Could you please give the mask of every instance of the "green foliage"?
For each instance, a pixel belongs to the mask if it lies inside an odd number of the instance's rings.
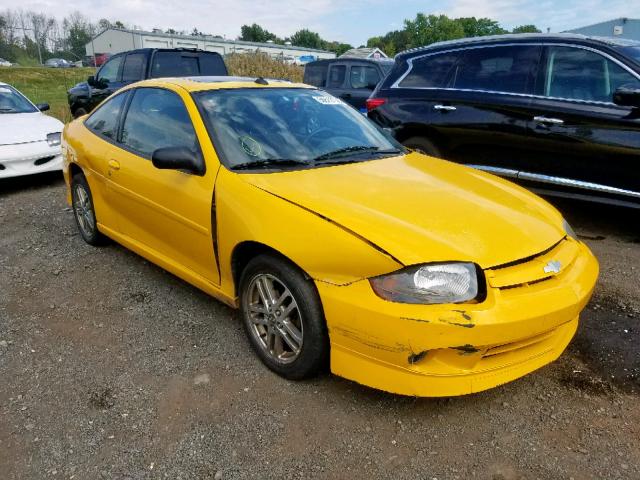
[[[413,20],[405,20],[403,29],[389,32],[383,36],[370,37],[367,42],[367,47],[377,47],[390,56],[410,48],[425,46],[436,42],[468,37],[504,34],[508,32],[497,21],[487,18],[465,17],[451,19],[444,15],[426,15],[419,12]],[[539,30],[533,25],[524,25],[513,30],[513,33],[538,32]]]
[[[275,42],[280,44],[284,43],[284,41],[271,32],[263,28],[259,25],[255,23],[251,25],[243,25],[241,28],[241,35],[239,39],[244,41],[259,42],[263,43],[271,40]]]
[[[426,15],[419,13],[414,20],[405,20],[405,29],[409,34],[409,48],[417,47],[441,41],[456,39],[461,38],[465,36],[465,32],[463,27],[459,22],[444,15]]]
[[[457,22],[463,27],[465,37],[470,37],[494,35],[505,34],[509,32],[502,28],[497,21],[487,18],[464,17],[453,20]]]
[[[534,25],[523,25],[521,26],[515,27],[511,32],[517,34],[522,33],[541,33],[541,31]]]
[[[293,45],[301,47],[317,49],[322,49],[325,43],[322,39],[318,33],[311,31],[307,29],[301,29],[294,33],[289,39],[289,40]]]

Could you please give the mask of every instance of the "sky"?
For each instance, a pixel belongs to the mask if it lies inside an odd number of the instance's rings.
[[[404,18],[415,18],[416,13],[445,14],[451,17],[471,16],[492,18],[508,29],[524,24],[534,24],[544,31],[548,28],[556,32],[587,25],[614,18],[639,16],[640,0],[434,0],[428,1],[404,0],[274,0],[91,0],[23,0],[18,3],[21,9],[40,11],[58,19],[76,10],[95,21],[102,17],[147,29],[157,28],[191,31],[195,27],[204,32],[235,39],[239,35],[241,25],[256,23],[283,38],[302,28],[317,31],[324,39],[345,42],[357,46],[364,44],[369,37],[382,35],[389,31],[402,28]],[[0,0],[0,11],[17,5],[13,0]]]

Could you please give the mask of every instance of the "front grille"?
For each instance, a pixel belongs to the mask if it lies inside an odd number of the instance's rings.
[[[550,248],[540,253],[517,261],[491,268],[485,271],[486,278],[491,287],[501,290],[512,290],[520,288],[533,286],[537,284],[550,281],[561,275],[569,269],[579,254],[579,247],[575,241],[565,238]],[[559,262],[561,266],[559,272],[547,271],[546,266],[555,262]]]
[[[35,160],[34,163],[35,166],[39,166],[44,164],[50,161],[56,157],[54,156],[49,156],[45,157]]]
[[[483,359],[496,356],[514,352],[539,344],[553,337],[556,330],[555,329],[550,331],[531,337],[518,341],[492,347],[485,351],[482,357]]]

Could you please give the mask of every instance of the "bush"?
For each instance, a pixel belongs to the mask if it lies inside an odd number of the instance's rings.
[[[225,56],[225,62],[230,74],[236,76],[259,77],[290,80],[294,82],[302,82],[303,76],[303,67],[300,66],[287,64],[280,60],[272,58],[264,53],[256,52],[258,53],[235,53]]]

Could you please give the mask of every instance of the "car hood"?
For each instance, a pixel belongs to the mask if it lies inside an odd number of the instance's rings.
[[[64,125],[58,120],[52,117],[45,115],[40,112],[35,112],[31,113],[6,113],[0,114],[0,145],[35,142],[36,141],[45,141],[47,133],[62,132]]]
[[[480,171],[415,153],[404,156],[296,171],[246,175],[246,180],[254,186],[302,207],[335,223],[372,243],[405,265],[443,261],[469,261],[488,268],[528,257],[548,249],[564,237],[561,215],[545,201],[516,185]]]

